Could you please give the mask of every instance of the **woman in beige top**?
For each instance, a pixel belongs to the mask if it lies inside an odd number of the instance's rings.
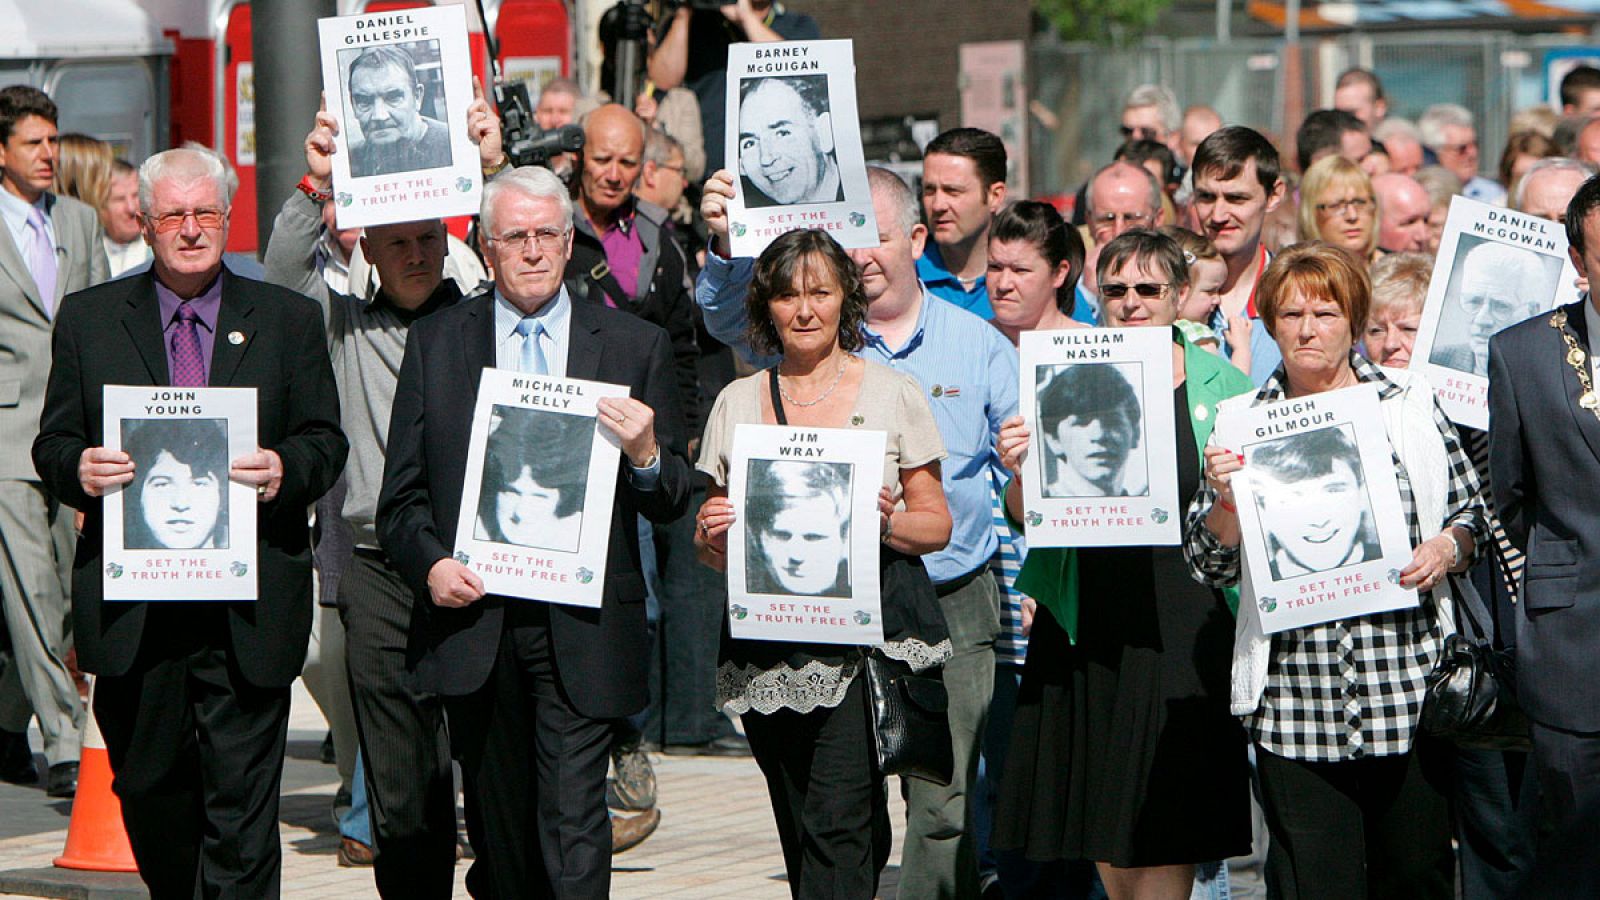
[[[949,644],[933,589],[918,557],[946,546],[952,526],[939,478],[944,448],[926,400],[914,379],[851,354],[861,346],[866,303],[855,264],[825,232],[809,229],[780,236],[758,259],[748,299],[751,344],[761,354],[782,354],[776,367],[731,383],[720,395],[707,423],[698,466],[714,480],[697,518],[696,544],[702,563],[725,571],[728,530],[738,513],[726,495],[735,426],[741,423],[874,430],[888,434],[878,523],[852,523],[852,527],[876,527],[883,539],[880,562],[886,654],[923,669],[949,656]],[[872,898],[890,845],[885,789],[876,765],[858,647],[732,639],[725,624],[717,680],[718,704],[741,716],[753,753],[767,781],[794,898]],[[829,496],[826,485],[817,484],[817,497]],[[749,510],[751,527],[757,526],[756,510]]]

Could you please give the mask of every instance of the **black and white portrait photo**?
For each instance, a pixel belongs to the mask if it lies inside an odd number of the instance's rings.
[[[1148,493],[1147,455],[1141,402],[1142,368],[1140,363],[1083,363],[1036,367],[1038,441],[1042,451],[1042,497],[1069,498],[1144,496]]]
[[[853,464],[838,462],[754,459],[748,462],[748,484],[746,490],[746,591],[757,594],[781,594],[837,598],[850,596],[850,528]]]
[[[229,448],[227,419],[123,419],[121,443],[134,465],[134,478],[128,485],[122,507],[124,549],[159,550],[225,549],[229,547],[228,502]]]
[[[1486,378],[1488,365],[1488,346],[1490,338],[1502,329],[1551,308],[1560,285],[1563,259],[1462,233],[1457,245],[1449,284],[1444,298],[1429,363]]]
[[[826,75],[748,77],[741,80],[738,116],[738,164],[744,203],[747,209],[844,201]]]
[[[1359,564],[1380,557],[1381,549],[1360,453],[1350,425],[1337,425],[1298,433],[1246,446],[1246,464],[1274,582]]]
[[[486,444],[474,536],[477,540],[564,552],[575,552],[580,545],[595,425],[595,418],[497,404],[493,409]]]
[[[395,174],[451,166],[452,151],[437,39],[341,50],[337,53],[341,84],[346,97],[349,164],[351,177]]]

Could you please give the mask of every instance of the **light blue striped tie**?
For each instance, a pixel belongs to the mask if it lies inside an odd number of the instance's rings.
[[[531,317],[525,317],[517,324],[516,331],[523,339],[520,355],[520,370],[527,374],[543,375],[548,374],[548,367],[539,337],[546,332],[541,320]]]

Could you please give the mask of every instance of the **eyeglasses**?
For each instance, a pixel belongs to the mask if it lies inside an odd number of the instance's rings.
[[[1156,128],[1147,126],[1133,127],[1124,125],[1119,127],[1119,131],[1121,135],[1125,140],[1137,138],[1143,140],[1150,140],[1154,141],[1159,140]]]
[[[1151,214],[1142,212],[1122,213],[1108,213],[1093,216],[1090,221],[1091,229],[1096,231],[1115,227],[1119,221],[1124,224],[1130,229],[1140,228],[1152,219]]]
[[[1314,205],[1317,213],[1325,215],[1331,213],[1341,215],[1352,210],[1359,214],[1365,214],[1373,207],[1373,199],[1364,197],[1356,197],[1328,203],[1319,203]]]
[[[1469,151],[1474,151],[1478,149],[1478,141],[1474,140],[1452,145],[1443,145],[1437,148],[1436,152],[1444,153],[1459,154],[1465,153]]]
[[[540,252],[551,252],[561,248],[568,234],[566,230],[544,228],[532,232],[524,231],[515,231],[496,237],[488,237],[489,241],[525,253],[531,243],[536,244]]]
[[[144,214],[143,218],[159,233],[170,233],[181,229],[186,219],[192,216],[200,229],[209,230],[220,228],[228,210],[207,207],[159,214]]]
[[[1131,288],[1139,297],[1146,299],[1153,299],[1161,297],[1170,283],[1137,283],[1133,284],[1107,283],[1101,283],[1100,292],[1103,297],[1118,299],[1125,297]]]

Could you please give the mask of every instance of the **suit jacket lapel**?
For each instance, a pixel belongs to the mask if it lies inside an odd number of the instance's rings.
[[[570,313],[568,350],[566,372],[568,378],[596,380],[603,348],[597,309],[593,305],[574,303],[569,301]]]
[[[222,280],[221,302],[216,331],[212,336],[213,345],[209,381],[212,386],[230,386],[243,358],[253,345],[256,331],[250,318],[254,308],[254,301],[248,293],[233,289],[230,273],[224,268],[219,276]],[[239,335],[241,339],[236,344],[234,335]]]
[[[1600,418],[1596,417],[1595,412],[1582,406],[1580,401],[1583,394],[1583,387],[1573,367],[1565,358],[1568,352],[1565,342],[1561,340],[1557,349],[1561,356],[1559,363],[1562,383],[1569,408],[1576,420],[1581,434],[1596,458],[1600,460]],[[1585,356],[1580,365],[1589,371],[1587,323],[1583,306],[1585,300],[1561,308],[1566,314],[1566,324],[1564,329],[1575,337],[1578,347],[1583,348]]]
[[[153,385],[170,385],[170,376],[158,300],[153,275],[147,272],[135,277],[137,284],[129,292],[127,298],[128,307],[123,317],[123,325],[144,363]]]
[[[462,331],[463,354],[468,382],[467,389],[475,399],[480,382],[482,369],[495,367],[497,363],[494,328],[494,294],[492,292],[468,302],[473,304],[468,324]]]
[[[7,229],[0,225],[0,267],[22,291],[24,295],[42,317],[46,312],[36,283],[26,263]]]

